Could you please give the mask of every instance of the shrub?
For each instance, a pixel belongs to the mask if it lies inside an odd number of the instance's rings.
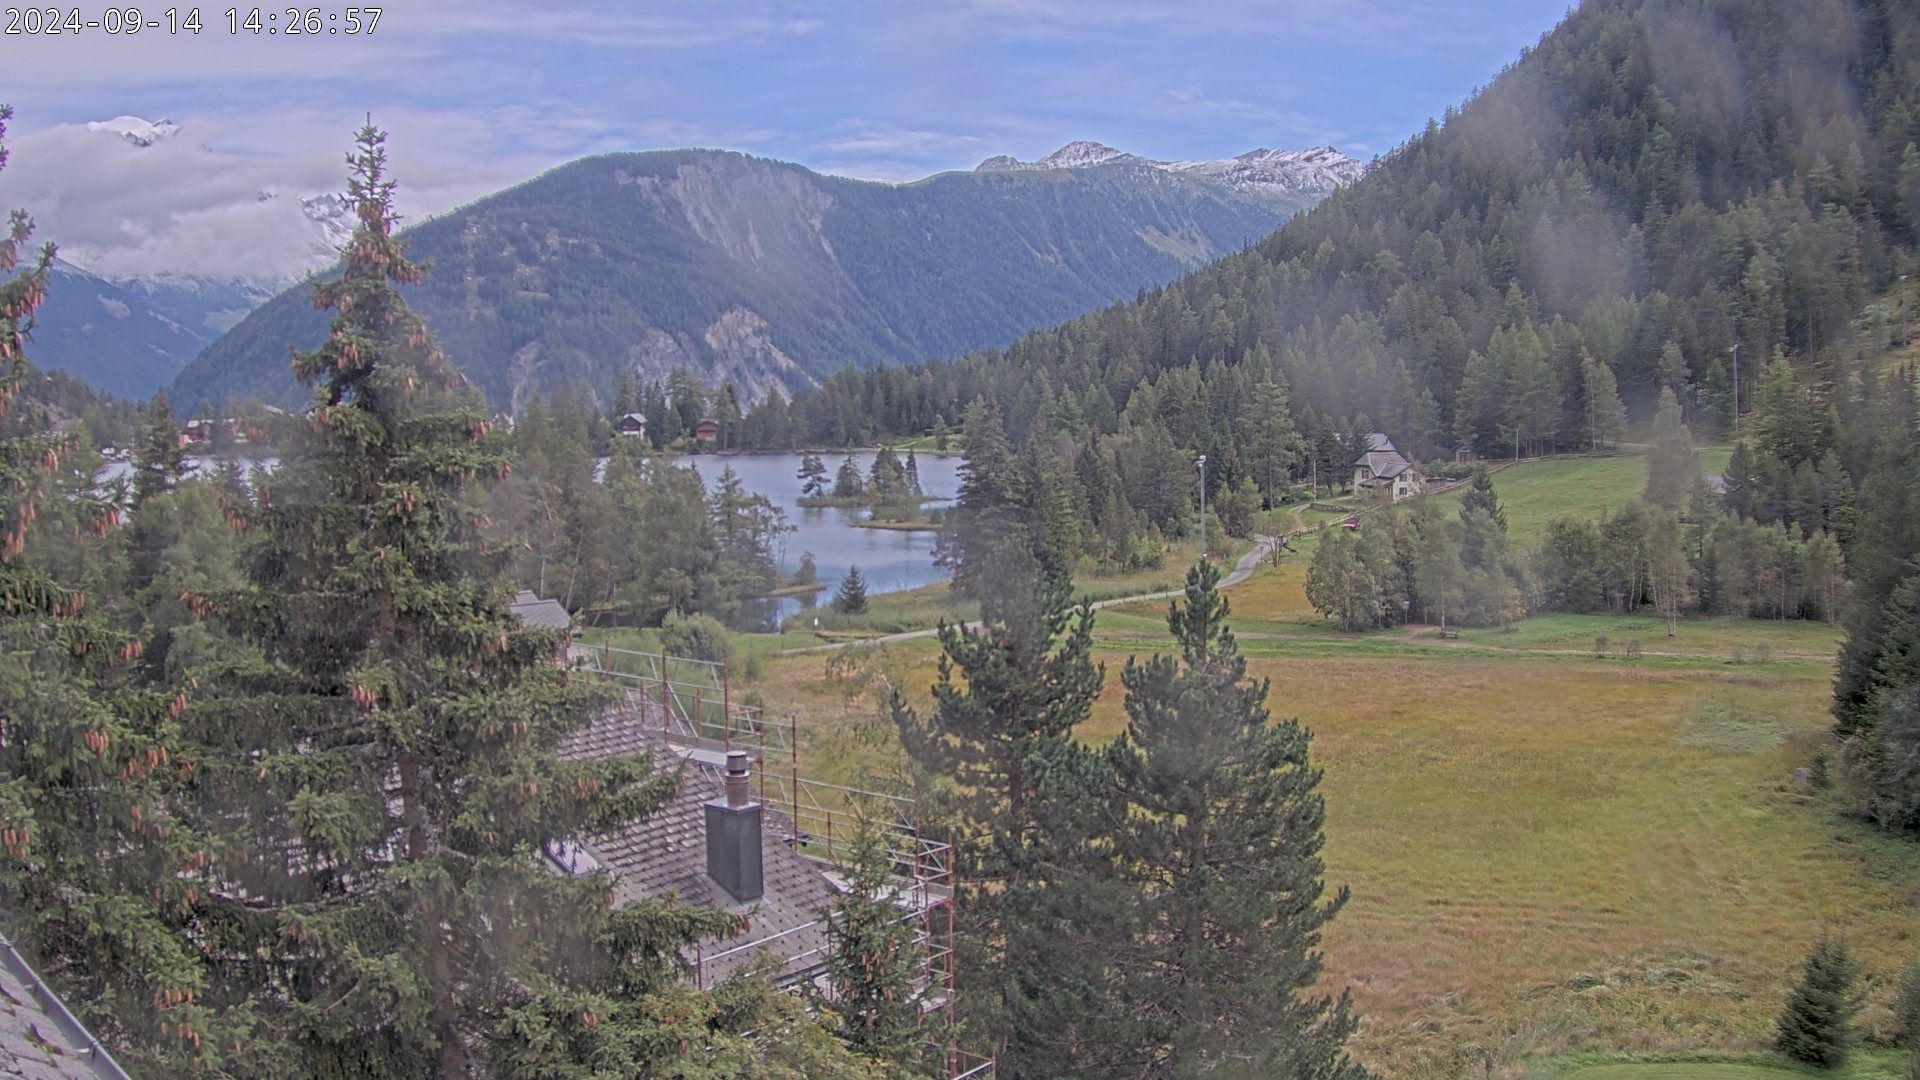
[[[1912,1046],[1916,1051],[1920,1051],[1920,959],[1914,959],[1904,966],[1896,986],[1892,1012],[1894,1024],[1893,1037],[1895,1042]]]
[[[1854,990],[1856,968],[1842,941],[1824,936],[1813,948],[1805,962],[1800,982],[1793,988],[1779,1021],[1775,1047],[1788,1057],[1826,1069],[1842,1065],[1855,1038],[1853,1019],[1859,1003]]]
[[[684,615],[678,612],[670,612],[663,622],[660,632],[661,649],[669,655],[724,664],[730,658],[731,642],[723,625],[710,616],[702,614]]]

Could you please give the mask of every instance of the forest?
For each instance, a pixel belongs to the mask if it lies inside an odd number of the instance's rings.
[[[510,616],[516,587],[555,597],[584,618],[717,641],[744,599],[775,589],[782,514],[726,471],[708,481],[663,455],[707,417],[728,449],[805,449],[817,496],[910,500],[912,452],[829,478],[824,452],[883,441],[957,441],[966,463],[937,554],[980,620],[939,625],[931,688],[886,685],[884,725],[959,861],[964,1028],[1011,1075],[1365,1077],[1349,1047],[1364,1025],[1351,996],[1327,985],[1324,947],[1354,895],[1326,880],[1327,805],[1311,730],[1276,711],[1233,629],[1221,569],[1202,561],[1110,688],[1076,578],[1165,559],[1165,541],[1202,529],[1247,538],[1285,508],[1340,493],[1373,432],[1466,483],[1457,503],[1364,504],[1313,536],[1303,590],[1315,613],[1350,641],[1389,627],[1504,628],[1533,615],[1653,612],[1671,633],[1695,615],[1841,626],[1830,735],[1806,766],[1851,818],[1905,842],[1920,823],[1920,423],[1905,292],[1920,231],[1920,15],[1894,0],[1587,3],[1476,96],[1376,162],[1364,179],[1244,252],[1139,298],[958,360],[841,373],[748,407],[739,386],[626,377],[608,399],[564,384],[504,422],[408,298],[433,277],[396,234],[383,133],[361,131],[348,185],[360,219],[339,275],[312,284],[328,332],[292,362],[310,408],[271,420],[280,467],[252,477],[232,463],[189,476],[169,406],[113,404],[27,366],[53,257],[21,212],[0,244],[0,763],[0,902],[10,935],[142,1075],[907,1076],[937,1073],[901,939],[854,888],[830,916],[838,940],[825,991],[783,994],[761,972],[711,988],[688,985],[683,950],[740,924],[729,912],[653,901],[615,905],[605,876],[551,873],[539,853],[666,806],[676,783],[643,759],[563,760],[556,748],[608,704],[602,686],[552,662],[564,641]],[[1493,469],[1530,457],[1630,451],[1647,458],[1638,498],[1516,538]],[[1821,941],[1781,1017],[1776,1049],[1820,1066],[1845,1056],[1853,974],[1843,944]],[[93,449],[108,441],[135,451],[124,489],[101,489]],[[647,440],[609,440],[611,418],[645,415]],[[1705,475],[1697,444],[1730,443],[1724,470]],[[1082,739],[1106,691],[1112,739]]]

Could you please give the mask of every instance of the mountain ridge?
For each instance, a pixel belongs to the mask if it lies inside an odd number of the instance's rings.
[[[1276,194],[1282,197],[1323,197],[1361,177],[1367,167],[1330,146],[1323,145],[1295,151],[1261,148],[1225,159],[1165,161],[1143,157],[1093,140],[1075,140],[1030,163],[1008,155],[995,155],[976,165],[974,172],[998,172],[1068,170],[1121,166],[1152,169],[1206,179],[1233,189]]]
[[[684,366],[711,382],[731,377],[748,400],[792,391],[844,366],[876,366],[958,355],[1156,286],[1266,235],[1314,196],[1242,191],[1176,170],[1135,168],[943,173],[906,185],[862,181],[732,152],[680,150],[602,155],[581,159],[410,228],[414,257],[432,259],[436,268],[408,297],[496,406],[511,411],[529,394],[576,382],[605,398],[623,370],[653,379]],[[297,399],[284,362],[286,348],[317,341],[324,324],[298,289],[277,297],[215,342],[182,371],[171,391],[182,407],[249,393],[277,403]]]

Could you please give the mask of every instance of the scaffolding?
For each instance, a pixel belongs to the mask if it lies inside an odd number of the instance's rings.
[[[762,804],[774,812],[767,816],[767,835],[816,863],[837,887],[846,887],[837,870],[855,833],[862,828],[880,832],[895,884],[886,899],[901,909],[903,921],[910,921],[923,959],[920,1022],[929,1045],[944,1059],[947,1080],[978,1080],[995,1075],[995,1060],[959,1049],[954,1002],[956,976],[953,848],[924,834],[917,799],[805,779],[799,766],[797,719],[790,714],[784,723],[768,718],[762,709],[734,701],[725,664],[629,650],[575,644],[569,654],[573,668],[604,678],[619,688],[625,703],[678,754],[717,767],[728,751],[743,750],[750,754]],[[700,949],[694,958],[695,981],[704,986],[708,971],[730,970],[744,952],[778,949],[783,941],[806,948],[781,957],[783,978],[794,987],[816,980],[827,959],[826,945],[806,945],[823,937],[824,921],[793,928],[772,938],[710,953]]]

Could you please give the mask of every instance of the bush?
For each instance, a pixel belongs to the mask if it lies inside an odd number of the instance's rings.
[[[1892,1011],[1894,1027],[1892,1034],[1896,1044],[1906,1044],[1920,1052],[1920,958],[1908,962],[1903,968],[1896,987]]]
[[[670,612],[663,621],[660,631],[661,648],[667,655],[725,664],[731,655],[731,642],[723,625],[711,616],[702,614],[684,615],[678,612]]]
[[[1813,948],[1805,962],[1801,979],[1792,991],[1779,1021],[1775,1047],[1790,1058],[1823,1068],[1833,1068],[1843,1064],[1855,1039],[1853,1020],[1859,1004],[1854,991],[1855,966],[1842,941],[1824,936]]]
[[[1147,531],[1134,536],[1129,543],[1126,561],[1127,568],[1135,570],[1148,569],[1158,569],[1163,566],[1166,554],[1166,544],[1157,526],[1149,526]]]

